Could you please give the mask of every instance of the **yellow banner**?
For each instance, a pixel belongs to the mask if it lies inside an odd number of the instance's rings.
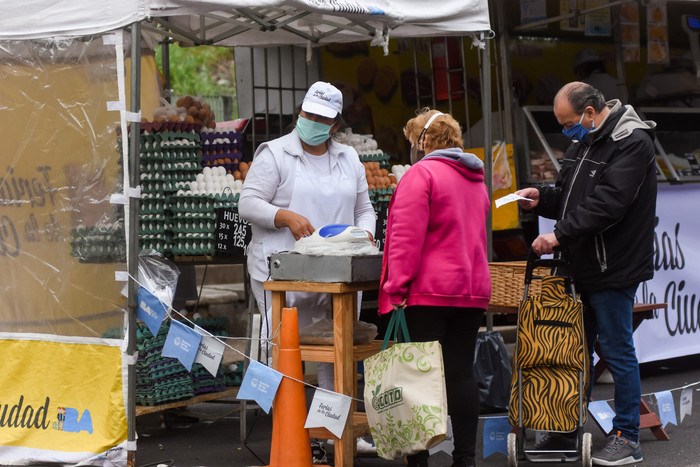
[[[517,203],[510,203],[496,208],[494,201],[499,198],[511,193],[517,191],[517,184],[515,164],[512,144],[501,144],[497,144],[492,147],[493,164],[492,169],[492,227],[493,231],[504,230],[519,228],[519,213]],[[465,152],[473,153],[482,160],[484,159],[484,147],[473,148],[465,149]],[[502,149],[505,145],[505,151]],[[507,155],[507,159],[503,158]]]
[[[118,341],[86,338],[65,338],[49,335],[0,333],[0,347],[3,357],[0,361],[0,374],[5,375],[0,390],[0,463],[5,464],[17,461],[30,452],[33,459],[50,461],[75,462],[108,451],[127,440],[127,424],[125,397],[126,371]]]

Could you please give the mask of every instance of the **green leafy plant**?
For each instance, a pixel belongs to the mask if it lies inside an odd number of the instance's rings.
[[[187,95],[198,96],[231,96],[235,102],[236,92],[235,66],[234,62],[233,49],[228,47],[201,46],[195,47],[181,47],[176,44],[169,44],[171,86],[175,95],[182,96]],[[160,69],[162,52],[159,46],[156,50],[156,62]]]

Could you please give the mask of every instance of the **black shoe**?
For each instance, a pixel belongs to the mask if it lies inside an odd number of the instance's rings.
[[[418,453],[413,455],[407,456],[407,467],[429,467],[428,458],[429,460],[429,451],[421,451]]]
[[[570,433],[565,433],[547,432],[538,443],[535,444],[534,449],[538,451],[562,451],[577,450],[577,432],[575,431]]]

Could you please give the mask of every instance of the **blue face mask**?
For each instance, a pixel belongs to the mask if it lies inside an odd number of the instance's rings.
[[[581,123],[586,113],[584,113],[577,124],[570,126],[572,127],[562,129],[562,133],[566,136],[575,141],[579,141],[587,144],[589,141],[589,133],[595,128],[594,124],[590,129],[585,128]]]
[[[303,117],[299,116],[296,123],[296,130],[301,140],[305,143],[311,146],[317,146],[327,141],[330,137],[330,131],[333,126],[307,119]]]

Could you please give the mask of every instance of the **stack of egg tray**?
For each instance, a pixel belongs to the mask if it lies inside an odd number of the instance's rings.
[[[227,381],[223,368],[220,364],[216,376],[212,376],[210,372],[199,363],[194,363],[192,371],[192,376],[195,395],[207,393],[224,391],[226,389]],[[199,317],[192,320],[195,325],[204,329],[215,336],[229,336],[227,329],[229,324],[229,319],[223,316],[207,316],[205,317]]]
[[[206,167],[214,167],[223,166],[228,174],[232,174],[236,171],[243,156],[242,150],[243,146],[243,135],[239,132],[203,131],[199,133],[202,149],[202,165]]]
[[[194,386],[192,376],[182,364],[176,358],[163,357],[161,354],[170,325],[170,321],[162,323],[157,336],[153,336],[151,332],[144,326],[140,325],[137,330],[137,341],[138,359],[136,367],[136,400],[138,405],[158,405],[173,401],[191,398],[194,394]]]
[[[89,227],[79,227],[71,229],[71,254],[82,263],[103,263],[122,262],[126,261],[126,242],[123,223],[119,223]]]
[[[163,131],[151,132],[145,131],[141,134],[140,149],[140,178],[141,192],[139,221],[140,225],[139,239],[141,249],[155,250],[161,253],[169,253],[171,248],[171,237],[168,206],[169,197],[187,182],[195,180],[195,176],[201,169],[201,150],[199,134],[193,131]]]
[[[212,376],[210,372],[205,367],[199,363],[195,363],[193,366],[191,375],[193,383],[193,390],[195,395],[217,392],[223,392],[226,388],[226,380],[221,366],[219,366],[216,376]]]
[[[375,212],[378,213],[382,210],[386,210],[390,199],[394,192],[394,188],[389,187],[387,188],[378,188],[369,190],[369,194],[370,200],[375,209]],[[379,162],[380,168],[387,169],[391,174],[390,165],[390,155],[380,150],[376,150],[374,151],[367,151],[358,154],[361,162]]]
[[[358,153],[359,158],[361,162],[379,162],[381,168],[386,168],[387,170],[390,166],[390,155],[380,150],[376,150],[372,151],[366,151]]]
[[[169,209],[172,214],[171,222],[172,238],[171,252],[175,255],[212,255],[216,252],[214,240],[216,231],[217,209],[222,208],[236,208],[239,194],[230,193],[216,194],[175,194],[170,197]]]
[[[244,362],[242,361],[227,367],[224,373],[226,386],[240,386],[243,378]]]

